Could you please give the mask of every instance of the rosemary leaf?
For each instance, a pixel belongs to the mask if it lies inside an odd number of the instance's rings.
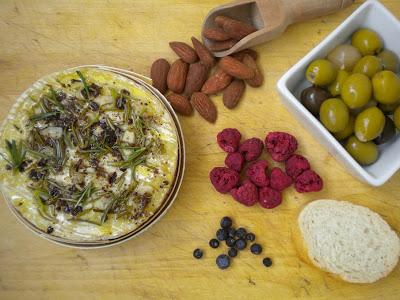
[[[30,116],[29,120],[35,122],[44,119],[57,115],[60,112],[56,111],[52,111],[48,112],[40,113]]]
[[[17,143],[14,139],[10,141],[6,139],[5,141],[6,145],[7,155],[0,153],[0,154],[11,166],[13,170],[14,171],[18,171],[25,160],[26,154],[26,149],[21,141]]]
[[[78,70],[76,72],[80,78],[84,87],[85,92],[87,96],[88,97],[83,97],[87,99],[89,99],[90,98],[89,89],[85,78],[82,73]]]

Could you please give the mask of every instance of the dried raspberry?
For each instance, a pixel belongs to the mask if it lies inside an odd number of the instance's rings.
[[[218,133],[217,138],[217,142],[223,151],[230,153],[236,152],[238,149],[240,142],[241,137],[241,133],[236,129],[232,128],[227,128]]]
[[[323,187],[323,181],[322,179],[317,173],[312,170],[305,170],[301,175],[296,178],[295,185],[296,190],[300,193],[315,192],[320,191]]]
[[[239,147],[239,152],[243,155],[244,155],[246,161],[252,161],[257,159],[261,154],[263,148],[263,144],[261,140],[257,138],[246,139]]]
[[[294,154],[287,160],[285,165],[286,173],[293,179],[295,179],[306,170],[310,169],[310,165],[307,159],[304,157],[300,155],[296,154]]]
[[[237,188],[233,188],[230,192],[233,198],[239,202],[247,206],[251,206],[255,204],[258,200],[258,190],[256,186],[251,182],[249,180],[245,180],[241,186]]]
[[[241,171],[244,165],[245,161],[244,157],[238,152],[233,152],[235,153],[229,153],[226,158],[225,160],[225,164],[227,167],[236,171],[239,172]]]
[[[292,178],[285,173],[284,173],[280,168],[276,167],[271,170],[270,177],[270,187],[276,190],[281,191],[290,186],[293,182]]]
[[[296,150],[298,145],[295,137],[287,133],[283,132],[270,132],[266,137],[265,141],[266,149],[270,154],[273,160],[280,162],[287,160]]]
[[[253,163],[247,168],[246,172],[246,176],[256,185],[260,187],[268,186],[270,182],[268,175],[266,173],[268,166],[268,162],[265,160],[260,160]]]
[[[212,169],[210,173],[210,178],[211,182],[217,191],[221,193],[228,193],[232,188],[236,187],[239,181],[239,174],[235,171],[231,169],[223,167],[217,167],[213,169]]]
[[[271,209],[281,204],[282,202],[282,197],[281,192],[273,189],[269,187],[264,187],[259,189],[259,202],[262,207],[269,209]]]

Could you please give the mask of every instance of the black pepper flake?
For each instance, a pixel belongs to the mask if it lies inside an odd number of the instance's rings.
[[[71,214],[74,216],[78,215],[79,213],[83,211],[82,206],[79,205],[71,210]]]
[[[6,170],[12,170],[12,166],[9,164],[8,164],[5,166]]]
[[[115,172],[113,172],[110,176],[109,174],[108,180],[109,184],[113,184],[115,181],[117,177],[117,173]]]
[[[46,230],[47,234],[49,234],[53,233],[54,229],[52,226],[48,226],[47,231]]]
[[[92,111],[98,111],[100,107],[99,104],[93,101],[90,101],[89,105]]]
[[[118,96],[116,99],[116,108],[122,110],[125,108],[126,100],[123,96]]]

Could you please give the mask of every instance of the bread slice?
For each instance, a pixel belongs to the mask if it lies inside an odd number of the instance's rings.
[[[344,201],[328,200],[316,200],[305,206],[298,218],[298,223],[309,258],[315,265],[338,276],[346,281],[356,283],[372,283],[386,276],[393,270],[397,263],[400,255],[400,240],[398,236],[382,218],[376,213],[367,208]]]

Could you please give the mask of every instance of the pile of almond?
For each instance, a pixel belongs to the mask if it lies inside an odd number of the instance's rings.
[[[173,42],[169,43],[170,47],[179,57],[171,66],[167,60],[161,58],[153,62],[150,75],[153,82],[154,87],[164,94],[176,112],[183,115],[191,115],[194,107],[203,118],[212,123],[216,121],[217,115],[216,107],[208,96],[223,92],[223,103],[227,108],[232,109],[237,105],[245,90],[245,83],[253,87],[258,87],[262,85],[263,81],[263,76],[258,67],[256,62],[258,55],[254,50],[247,49],[229,56],[223,57],[218,61],[206,47],[197,38],[193,37],[191,39],[193,47],[183,42]],[[211,70],[215,67],[214,71]]]
[[[217,27],[208,28],[203,31],[203,36],[212,42],[209,48],[212,51],[223,51],[229,49],[239,41],[248,35],[258,30],[253,26],[244,22],[224,16],[217,16],[214,20]]]

